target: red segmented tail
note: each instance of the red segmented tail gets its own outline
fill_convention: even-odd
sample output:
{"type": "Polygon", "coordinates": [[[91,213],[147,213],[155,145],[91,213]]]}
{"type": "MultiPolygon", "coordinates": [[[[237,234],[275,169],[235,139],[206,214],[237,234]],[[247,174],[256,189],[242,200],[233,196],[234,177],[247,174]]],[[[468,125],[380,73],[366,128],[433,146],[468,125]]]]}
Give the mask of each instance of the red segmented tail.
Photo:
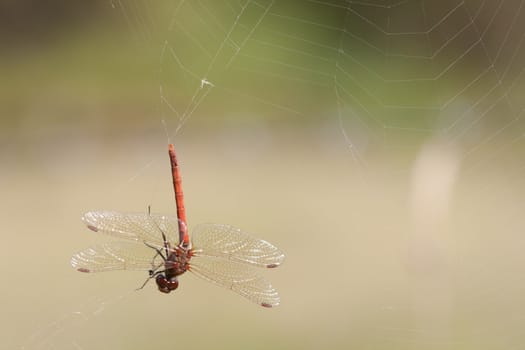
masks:
{"type": "Polygon", "coordinates": [[[186,246],[189,244],[189,237],[187,229],[187,224],[184,204],[184,200],[182,188],[182,181],[174,148],[173,144],[169,144],[169,153],[172,172],[172,176],[177,210],[177,216],[179,220],[179,242],[186,246]]]}

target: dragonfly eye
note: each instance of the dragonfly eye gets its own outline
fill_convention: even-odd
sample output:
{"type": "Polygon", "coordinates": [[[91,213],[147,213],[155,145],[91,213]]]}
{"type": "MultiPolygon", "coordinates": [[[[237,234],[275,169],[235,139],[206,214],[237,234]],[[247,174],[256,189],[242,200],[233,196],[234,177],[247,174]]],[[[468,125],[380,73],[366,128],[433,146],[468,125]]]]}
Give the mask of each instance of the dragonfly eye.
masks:
{"type": "Polygon", "coordinates": [[[164,293],[169,293],[177,288],[179,283],[176,277],[171,277],[173,278],[167,279],[163,274],[159,274],[155,279],[159,290],[160,291],[164,293]]]}

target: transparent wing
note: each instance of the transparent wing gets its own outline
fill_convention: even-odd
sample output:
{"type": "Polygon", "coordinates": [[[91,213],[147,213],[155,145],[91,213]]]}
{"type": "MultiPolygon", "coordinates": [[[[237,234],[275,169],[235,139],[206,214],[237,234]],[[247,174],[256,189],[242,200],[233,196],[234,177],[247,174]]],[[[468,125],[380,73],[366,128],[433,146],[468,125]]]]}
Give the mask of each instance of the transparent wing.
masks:
{"type": "Polygon", "coordinates": [[[116,270],[148,270],[153,268],[154,264],[163,262],[160,257],[154,261],[156,254],[155,250],[148,247],[141,243],[128,242],[123,241],[119,242],[112,242],[96,245],[78,253],[72,256],[71,261],[71,265],[79,271],[84,272],[96,272],[116,270]]]}
{"type": "Polygon", "coordinates": [[[156,214],[138,213],[122,213],[110,211],[94,211],[84,214],[82,219],[90,230],[97,232],[102,232],[114,236],[135,241],[146,242],[159,248],[163,247],[163,238],[162,233],[164,233],[168,241],[172,244],[177,244],[179,239],[178,228],[178,219],[175,217],[156,214]]]}
{"type": "Polygon", "coordinates": [[[216,257],[204,256],[195,255],[191,260],[189,270],[198,276],[206,280],[231,290],[260,305],[266,307],[271,307],[279,305],[280,301],[278,293],[269,282],[257,274],[254,268],[250,266],[216,257]]]}
{"type": "Polygon", "coordinates": [[[193,249],[199,252],[199,256],[205,256],[222,258],[237,262],[247,263],[258,266],[271,268],[279,266],[284,260],[285,254],[274,246],[266,241],[254,238],[237,228],[228,225],[218,224],[200,224],[194,230],[192,239],[193,249]]]}

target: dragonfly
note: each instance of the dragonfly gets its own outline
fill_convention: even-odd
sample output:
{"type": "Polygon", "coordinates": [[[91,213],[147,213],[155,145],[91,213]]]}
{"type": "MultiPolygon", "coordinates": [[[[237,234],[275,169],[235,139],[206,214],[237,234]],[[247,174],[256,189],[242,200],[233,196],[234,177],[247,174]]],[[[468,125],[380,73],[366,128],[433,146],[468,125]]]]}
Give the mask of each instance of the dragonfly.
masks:
{"type": "Polygon", "coordinates": [[[169,293],[177,288],[179,284],[178,277],[188,271],[203,279],[236,292],[251,301],[268,308],[279,305],[280,299],[278,292],[259,272],[261,268],[276,268],[283,263],[285,256],[283,252],[267,241],[256,238],[237,228],[223,224],[200,224],[195,227],[190,238],[187,226],[181,175],[174,147],[171,143],[168,148],[177,212],[177,216],[146,213],[124,213],[103,210],[87,212],[82,218],[88,229],[123,239],[118,241],[99,244],[74,254],[70,264],[79,271],[86,273],[119,270],[144,270],[148,272],[148,276],[141,289],[153,278],[160,292],[169,293]]]}

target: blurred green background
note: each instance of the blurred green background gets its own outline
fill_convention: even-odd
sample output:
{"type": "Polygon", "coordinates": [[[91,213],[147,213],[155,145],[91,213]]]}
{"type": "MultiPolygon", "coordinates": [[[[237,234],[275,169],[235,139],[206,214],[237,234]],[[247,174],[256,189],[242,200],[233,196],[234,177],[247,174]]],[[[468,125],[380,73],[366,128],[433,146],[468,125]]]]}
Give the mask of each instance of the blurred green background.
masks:
{"type": "Polygon", "coordinates": [[[5,1],[0,6],[0,180],[3,249],[2,258],[3,292],[2,349],[138,349],[158,347],[237,349],[497,349],[522,347],[524,239],[522,214],[525,170],[523,132],[523,10],[519,2],[443,1],[408,1],[399,3],[330,1],[151,1],[143,0],[39,1],[5,1]],[[267,311],[227,291],[185,274],[176,293],[161,295],[152,284],[135,293],[147,275],[143,272],[117,272],[93,275],[79,274],[68,265],[72,253],[108,239],[88,232],[79,219],[88,210],[145,211],[150,204],[153,212],[175,213],[166,143],[174,142],[181,162],[189,226],[205,221],[235,225],[280,247],[288,255],[284,266],[264,274],[281,293],[282,305],[267,311]]]}

